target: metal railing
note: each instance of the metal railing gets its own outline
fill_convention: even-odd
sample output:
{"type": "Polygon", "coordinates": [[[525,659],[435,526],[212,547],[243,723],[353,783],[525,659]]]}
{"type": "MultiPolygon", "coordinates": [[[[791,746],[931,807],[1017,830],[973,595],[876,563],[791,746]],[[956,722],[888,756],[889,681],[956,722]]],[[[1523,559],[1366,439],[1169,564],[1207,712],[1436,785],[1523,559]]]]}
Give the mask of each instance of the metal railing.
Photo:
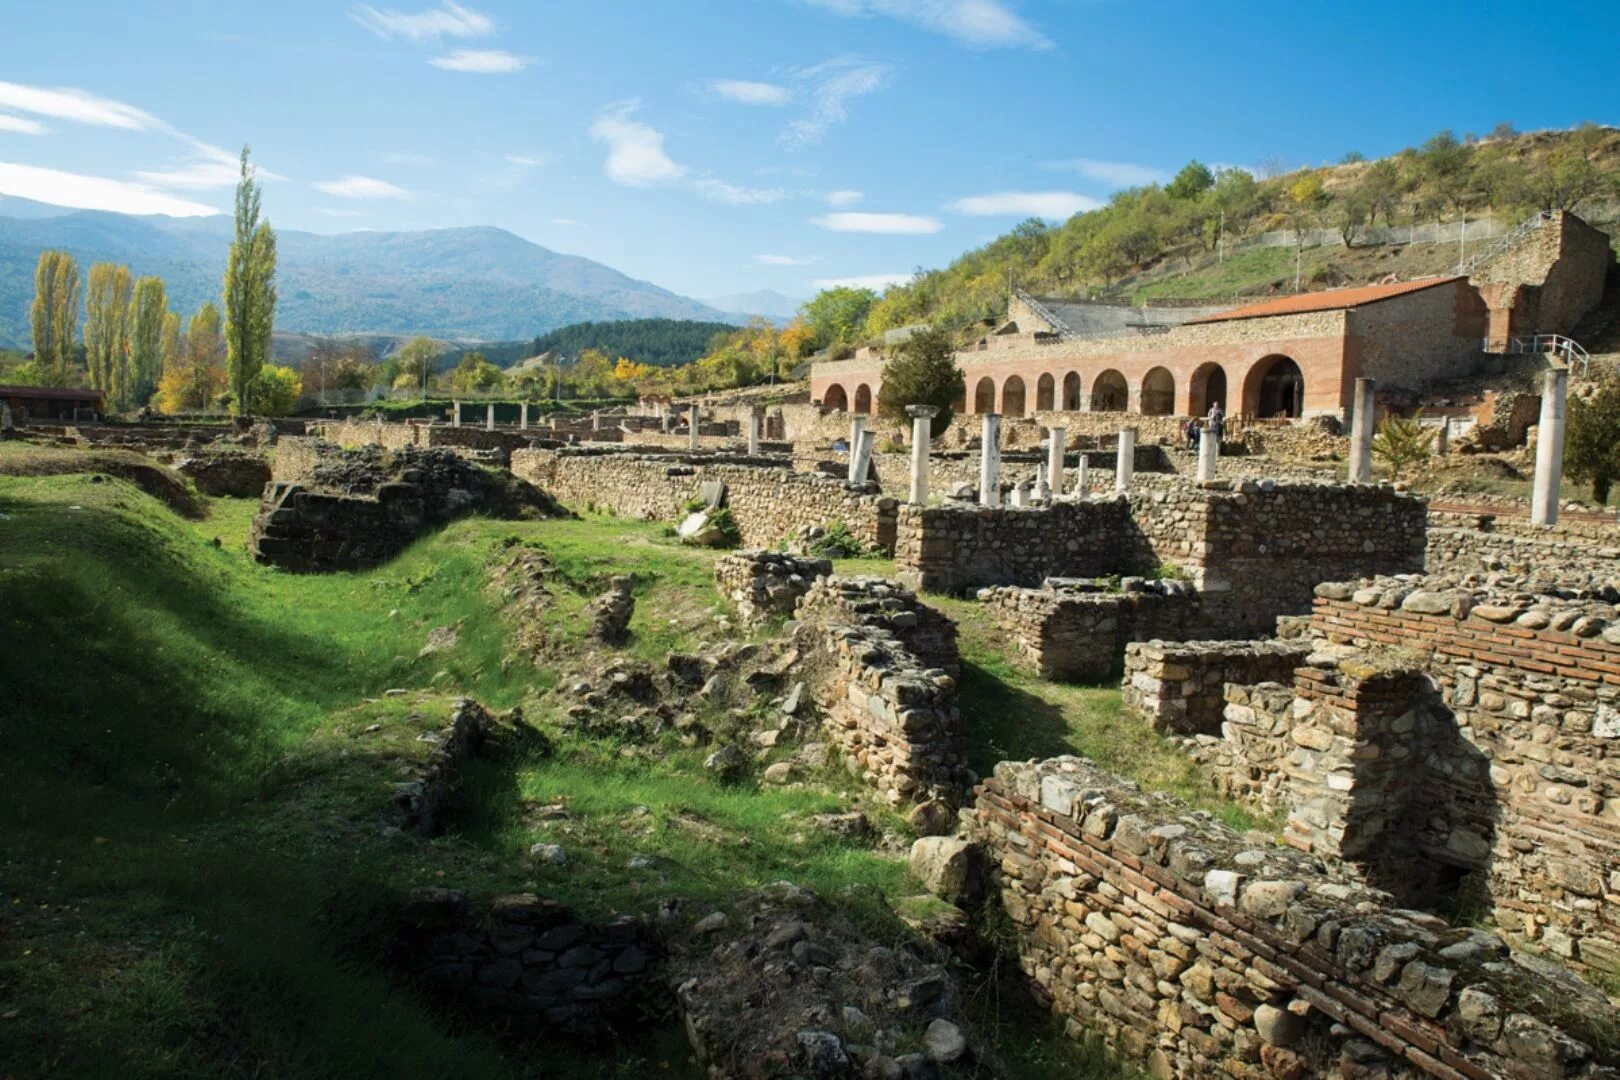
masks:
{"type": "Polygon", "coordinates": [[[1468,276],[1485,263],[1516,246],[1528,235],[1538,230],[1552,219],[1552,212],[1544,210],[1523,221],[1498,237],[1484,249],[1457,267],[1457,274],[1468,276]]]}
{"type": "Polygon", "coordinates": [[[1587,376],[1591,356],[1586,349],[1574,340],[1559,334],[1539,334],[1528,337],[1517,337],[1510,339],[1505,352],[1512,354],[1545,354],[1561,359],[1573,375],[1583,378],[1587,376]]]}

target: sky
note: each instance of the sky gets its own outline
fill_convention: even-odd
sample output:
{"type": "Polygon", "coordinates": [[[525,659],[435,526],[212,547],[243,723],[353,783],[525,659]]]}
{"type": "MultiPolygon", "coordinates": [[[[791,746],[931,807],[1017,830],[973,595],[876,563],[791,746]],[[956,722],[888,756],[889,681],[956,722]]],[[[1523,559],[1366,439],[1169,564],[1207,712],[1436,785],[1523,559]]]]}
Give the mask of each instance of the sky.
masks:
{"type": "Polygon", "coordinates": [[[131,213],[229,212],[239,149],[250,143],[274,226],[323,232],[493,225],[697,298],[769,288],[801,299],[832,283],[884,284],[945,263],[1032,215],[1056,220],[1099,204],[1118,188],[1166,179],[1190,159],[1241,167],[1330,164],[1352,149],[1376,158],[1445,129],[1483,134],[1504,120],[1522,130],[1620,122],[1620,83],[1599,60],[1620,45],[1620,4],[1583,2],[1472,3],[1366,0],[1350,7],[1255,0],[1200,3],[1080,0],[400,0],[263,3],[158,1],[15,3],[2,18],[11,42],[0,60],[0,194],[131,213]],[[1511,62],[1515,47],[1554,40],[1588,46],[1549,66],[1511,62]]]}

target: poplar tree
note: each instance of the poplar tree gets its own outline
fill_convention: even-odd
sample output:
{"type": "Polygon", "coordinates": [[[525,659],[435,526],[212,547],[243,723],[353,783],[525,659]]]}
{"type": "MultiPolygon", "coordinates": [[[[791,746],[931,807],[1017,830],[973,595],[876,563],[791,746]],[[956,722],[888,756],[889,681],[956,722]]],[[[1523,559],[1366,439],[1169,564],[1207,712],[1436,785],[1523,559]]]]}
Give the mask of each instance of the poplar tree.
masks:
{"type": "Polygon", "coordinates": [[[274,282],[276,253],[275,237],[268,222],[260,222],[261,191],[249,160],[249,148],[244,147],[240,159],[240,177],[236,191],[233,240],[229,252],[223,292],[228,375],[236,414],[245,416],[251,408],[251,386],[268,359],[276,294],[274,282]]]}
{"type": "Polygon", "coordinates": [[[176,312],[168,311],[164,319],[160,352],[161,356],[162,374],[180,368],[183,361],[182,351],[183,345],[181,316],[176,312]]]}
{"type": "Polygon", "coordinates": [[[146,276],[136,283],[129,311],[129,353],[128,378],[125,393],[129,404],[139,406],[149,404],[161,375],[164,326],[168,315],[165,284],[159,277],[146,276]]]}
{"type": "Polygon", "coordinates": [[[134,290],[129,267],[110,263],[97,263],[90,268],[86,302],[86,319],[84,337],[91,385],[106,392],[114,405],[123,405],[127,383],[130,302],[134,290]]]}
{"type": "Polygon", "coordinates": [[[35,282],[36,292],[30,311],[32,338],[36,367],[50,382],[61,385],[69,381],[77,332],[79,279],[76,260],[66,252],[50,250],[41,252],[36,268],[35,282]]]}

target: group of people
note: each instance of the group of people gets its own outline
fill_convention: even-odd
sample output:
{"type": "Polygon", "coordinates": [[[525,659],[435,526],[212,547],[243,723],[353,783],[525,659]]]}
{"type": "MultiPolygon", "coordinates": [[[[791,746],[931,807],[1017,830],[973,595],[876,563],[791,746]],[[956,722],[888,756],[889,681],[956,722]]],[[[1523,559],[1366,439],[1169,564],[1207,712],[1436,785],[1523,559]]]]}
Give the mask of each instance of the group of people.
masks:
{"type": "Polygon", "coordinates": [[[1183,433],[1188,450],[1196,453],[1206,432],[1214,438],[1219,445],[1224,433],[1224,409],[1219,401],[1211,406],[1207,418],[1191,418],[1183,426],[1183,433]]]}

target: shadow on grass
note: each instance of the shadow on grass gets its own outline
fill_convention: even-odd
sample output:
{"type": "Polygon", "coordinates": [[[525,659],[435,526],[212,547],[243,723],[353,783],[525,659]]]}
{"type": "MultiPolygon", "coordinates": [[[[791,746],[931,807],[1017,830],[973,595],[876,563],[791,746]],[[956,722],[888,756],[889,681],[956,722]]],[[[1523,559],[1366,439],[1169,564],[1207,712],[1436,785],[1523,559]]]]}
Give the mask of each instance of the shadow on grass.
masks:
{"type": "Polygon", "coordinates": [[[1071,729],[1062,709],[1038,696],[1009,684],[984,667],[971,661],[962,661],[959,685],[959,697],[970,766],[982,776],[988,776],[997,762],[1007,760],[1043,759],[1074,752],[1071,729]]]}

